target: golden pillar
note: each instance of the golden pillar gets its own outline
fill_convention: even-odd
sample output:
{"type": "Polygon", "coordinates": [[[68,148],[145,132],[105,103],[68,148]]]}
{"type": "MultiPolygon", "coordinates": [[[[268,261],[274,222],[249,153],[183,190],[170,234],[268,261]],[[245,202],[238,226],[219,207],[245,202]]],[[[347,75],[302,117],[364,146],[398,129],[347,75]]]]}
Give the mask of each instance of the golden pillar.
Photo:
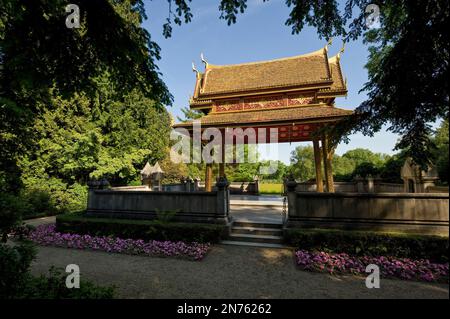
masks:
{"type": "Polygon", "coordinates": [[[320,147],[318,138],[313,140],[314,154],[315,163],[316,181],[316,188],[317,192],[323,192],[324,190],[323,180],[322,173],[322,167],[321,163],[322,159],[320,147]]]}
{"type": "Polygon", "coordinates": [[[219,164],[219,177],[225,177],[225,147],[224,136],[225,136],[223,132],[221,130],[222,134],[222,138],[221,151],[221,161],[219,164]]]}
{"type": "Polygon", "coordinates": [[[328,138],[325,134],[323,137],[322,144],[323,155],[325,172],[325,177],[326,187],[328,192],[333,193],[335,192],[334,185],[333,175],[332,170],[332,163],[333,151],[330,147],[328,138]]]}
{"type": "Polygon", "coordinates": [[[210,192],[212,191],[212,163],[208,163],[206,164],[205,175],[205,191],[210,192]]]}

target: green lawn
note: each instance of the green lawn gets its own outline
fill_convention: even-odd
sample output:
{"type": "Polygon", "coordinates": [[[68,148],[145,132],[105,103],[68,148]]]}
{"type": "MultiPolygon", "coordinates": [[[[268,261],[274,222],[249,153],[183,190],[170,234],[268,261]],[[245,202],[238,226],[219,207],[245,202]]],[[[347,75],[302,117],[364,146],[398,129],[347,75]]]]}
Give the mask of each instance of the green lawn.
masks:
{"type": "Polygon", "coordinates": [[[259,190],[260,194],[281,194],[283,191],[283,184],[279,183],[280,184],[270,183],[260,183],[259,186],[259,190]]]}

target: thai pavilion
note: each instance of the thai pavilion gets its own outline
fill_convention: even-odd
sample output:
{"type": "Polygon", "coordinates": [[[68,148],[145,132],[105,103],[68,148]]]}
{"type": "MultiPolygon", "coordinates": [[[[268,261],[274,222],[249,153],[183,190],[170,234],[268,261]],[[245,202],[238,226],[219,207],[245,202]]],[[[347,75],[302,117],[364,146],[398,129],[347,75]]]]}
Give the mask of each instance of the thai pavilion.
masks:
{"type": "MultiPolygon", "coordinates": [[[[196,80],[194,94],[190,101],[190,109],[202,111],[204,115],[199,119],[202,130],[212,127],[222,130],[229,128],[269,128],[278,130],[278,143],[312,141],[314,148],[317,192],[334,192],[332,165],[333,148],[329,145],[329,137],[324,134],[315,134],[321,127],[334,125],[338,121],[352,115],[352,111],[335,107],[335,98],[347,95],[347,86],[340,65],[340,55],[343,50],[335,56],[328,58],[328,45],[312,53],[291,57],[259,62],[254,62],[231,65],[214,65],[209,63],[202,57],[205,67],[204,73],[193,68],[196,73],[196,80]],[[322,169],[322,162],[325,182],[324,188],[322,169]]],[[[206,164],[205,189],[211,192],[212,164],[206,164]]],[[[175,124],[173,128],[185,128],[192,134],[193,128],[193,120],[175,124]]],[[[224,163],[219,163],[219,175],[224,176],[224,163]]]]}

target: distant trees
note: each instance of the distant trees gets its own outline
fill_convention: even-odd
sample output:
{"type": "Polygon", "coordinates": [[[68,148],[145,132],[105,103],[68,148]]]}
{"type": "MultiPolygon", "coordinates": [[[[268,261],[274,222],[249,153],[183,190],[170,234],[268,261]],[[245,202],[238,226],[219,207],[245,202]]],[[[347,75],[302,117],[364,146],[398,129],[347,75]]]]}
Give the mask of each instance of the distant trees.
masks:
{"type": "Polygon", "coordinates": [[[291,159],[290,157],[291,165],[289,171],[295,178],[301,181],[306,181],[315,177],[314,151],[312,146],[299,146],[294,149],[291,153],[291,159]]]}
{"type": "Polygon", "coordinates": [[[437,130],[433,137],[433,140],[436,146],[435,150],[433,152],[433,160],[438,170],[439,175],[442,182],[448,184],[449,180],[449,123],[448,118],[442,122],[440,126],[437,130]]]}
{"type": "MultiPolygon", "coordinates": [[[[335,154],[333,158],[333,173],[336,181],[347,181],[351,180],[357,175],[364,177],[370,175],[374,176],[379,175],[387,180],[394,182],[400,182],[400,169],[404,162],[404,156],[400,154],[392,156],[379,153],[374,153],[367,149],[358,148],[346,152],[341,156],[335,154]]],[[[315,179],[315,172],[314,155],[312,146],[298,146],[291,154],[291,163],[289,170],[297,180],[306,181],[311,179],[315,179]]]]}

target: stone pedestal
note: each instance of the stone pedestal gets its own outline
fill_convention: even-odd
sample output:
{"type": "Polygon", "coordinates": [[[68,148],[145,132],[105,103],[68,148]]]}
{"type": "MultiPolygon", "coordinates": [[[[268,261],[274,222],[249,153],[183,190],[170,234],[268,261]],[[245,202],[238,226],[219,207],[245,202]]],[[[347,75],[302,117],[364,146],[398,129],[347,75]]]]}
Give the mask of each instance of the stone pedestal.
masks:
{"type": "Polygon", "coordinates": [[[217,207],[216,211],[218,216],[218,218],[223,218],[227,220],[229,219],[229,209],[230,211],[229,202],[229,184],[228,180],[224,177],[219,177],[216,184],[217,192],[217,207]]]}

